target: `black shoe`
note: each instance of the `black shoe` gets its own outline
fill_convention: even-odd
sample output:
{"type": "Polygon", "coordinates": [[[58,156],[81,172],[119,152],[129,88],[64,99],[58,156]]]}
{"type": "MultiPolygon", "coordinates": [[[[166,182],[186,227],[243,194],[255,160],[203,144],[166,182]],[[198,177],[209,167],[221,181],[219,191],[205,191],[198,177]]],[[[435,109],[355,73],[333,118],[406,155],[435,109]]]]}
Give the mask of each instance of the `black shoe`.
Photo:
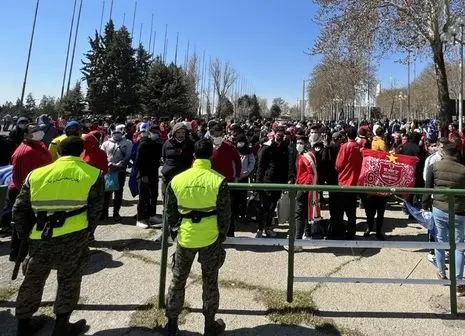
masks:
{"type": "Polygon", "coordinates": [[[363,236],[363,237],[367,238],[370,237],[371,231],[367,229],[364,233],[363,236]]]}
{"type": "Polygon", "coordinates": [[[117,213],[113,215],[113,219],[114,221],[119,223],[120,221],[121,223],[122,217],[117,213]]]}
{"type": "Polygon", "coordinates": [[[70,323],[69,320],[71,314],[69,313],[67,314],[58,314],[56,319],[54,328],[52,336],[79,336],[83,334],[88,331],[89,327],[85,319],[82,319],[74,323],[70,323]]]}
{"type": "Polygon", "coordinates": [[[384,241],[386,240],[385,236],[381,233],[376,233],[376,238],[380,241],[384,241]]]}
{"type": "Polygon", "coordinates": [[[226,326],[223,320],[219,319],[215,321],[214,322],[206,323],[204,331],[204,336],[218,336],[223,335],[224,332],[226,328],[226,326]]]}
{"type": "Polygon", "coordinates": [[[168,319],[168,322],[165,327],[166,335],[167,336],[174,336],[178,335],[179,331],[178,324],[178,319],[168,319]]]}
{"type": "Polygon", "coordinates": [[[32,318],[26,319],[22,319],[18,320],[17,335],[18,336],[31,336],[35,334],[43,328],[45,324],[45,320],[43,318],[39,317],[34,317],[32,318]]]}

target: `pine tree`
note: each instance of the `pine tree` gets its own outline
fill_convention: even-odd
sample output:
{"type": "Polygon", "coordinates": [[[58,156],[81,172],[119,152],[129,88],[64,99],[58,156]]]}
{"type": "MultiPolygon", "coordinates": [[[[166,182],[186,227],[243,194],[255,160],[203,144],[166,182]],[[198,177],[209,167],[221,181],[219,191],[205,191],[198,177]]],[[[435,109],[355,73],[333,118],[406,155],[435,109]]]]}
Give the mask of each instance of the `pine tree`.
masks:
{"type": "Polygon", "coordinates": [[[80,82],[77,82],[74,87],[74,88],[69,91],[62,99],[59,104],[59,110],[61,111],[61,115],[68,117],[72,117],[78,119],[80,118],[85,107],[84,98],[81,90],[81,86],[80,82]]]}
{"type": "Polygon", "coordinates": [[[26,102],[24,108],[24,116],[28,118],[31,122],[32,121],[36,118],[37,110],[36,103],[34,98],[31,93],[29,93],[26,98],[26,102]]]}
{"type": "Polygon", "coordinates": [[[192,96],[196,95],[195,90],[187,75],[182,68],[172,64],[168,66],[164,64],[161,58],[157,57],[153,63],[146,82],[141,89],[141,98],[144,103],[145,110],[148,115],[153,115],[159,117],[172,117],[178,115],[182,115],[188,117],[196,116],[197,106],[192,104],[192,96]]]}
{"type": "Polygon", "coordinates": [[[136,51],[135,62],[136,83],[137,105],[137,109],[140,110],[143,106],[141,98],[141,91],[148,78],[150,71],[152,63],[152,55],[144,48],[142,44],[140,44],[136,51]]]}

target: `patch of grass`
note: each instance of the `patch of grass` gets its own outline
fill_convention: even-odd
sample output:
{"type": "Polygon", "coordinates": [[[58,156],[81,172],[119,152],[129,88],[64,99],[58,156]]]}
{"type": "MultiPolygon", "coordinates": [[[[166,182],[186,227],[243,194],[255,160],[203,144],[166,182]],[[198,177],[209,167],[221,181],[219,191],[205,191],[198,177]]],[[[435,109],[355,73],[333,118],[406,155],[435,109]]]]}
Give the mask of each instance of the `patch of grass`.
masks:
{"type": "Polygon", "coordinates": [[[262,302],[267,308],[266,315],[272,322],[287,325],[307,325],[315,328],[315,330],[323,332],[328,335],[359,336],[363,336],[363,334],[356,330],[347,328],[338,328],[333,321],[319,317],[318,314],[319,313],[312,298],[312,292],[298,291],[294,292],[294,299],[292,303],[286,302],[286,292],[267,289],[261,291],[257,291],[257,301],[262,302]]]}
{"type": "Polygon", "coordinates": [[[13,295],[17,293],[18,289],[18,287],[10,285],[6,286],[8,287],[0,287],[0,302],[2,301],[6,301],[12,297],[13,295]]]}
{"type": "MultiPolygon", "coordinates": [[[[167,322],[167,319],[165,315],[165,310],[157,308],[158,302],[158,297],[152,297],[141,307],[135,312],[131,316],[129,324],[130,327],[144,327],[152,329],[165,326],[167,322]]],[[[180,326],[186,322],[186,317],[189,313],[190,305],[187,303],[185,303],[184,307],[179,317],[178,321],[180,326]]]]}
{"type": "Polygon", "coordinates": [[[267,317],[273,322],[288,325],[296,325],[305,324],[313,326],[317,324],[318,317],[315,316],[316,309],[311,294],[307,292],[294,292],[294,299],[292,303],[288,303],[286,300],[286,294],[284,291],[268,290],[261,291],[257,293],[257,300],[264,303],[267,308],[267,317]]]}

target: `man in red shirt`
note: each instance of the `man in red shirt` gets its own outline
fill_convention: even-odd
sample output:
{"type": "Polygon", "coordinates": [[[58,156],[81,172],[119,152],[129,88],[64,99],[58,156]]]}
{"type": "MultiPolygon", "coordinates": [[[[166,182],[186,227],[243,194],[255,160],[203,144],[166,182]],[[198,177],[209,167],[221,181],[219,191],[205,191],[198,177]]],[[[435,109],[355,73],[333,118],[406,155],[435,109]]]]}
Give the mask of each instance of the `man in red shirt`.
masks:
{"type": "MultiPolygon", "coordinates": [[[[361,171],[362,159],[361,147],[355,140],[357,136],[357,131],[355,127],[351,127],[347,130],[348,142],[342,145],[339,151],[336,161],[336,170],[338,174],[338,186],[356,186],[361,171]]],[[[348,220],[346,231],[346,239],[351,240],[355,239],[356,229],[356,217],[357,197],[357,193],[339,193],[337,196],[339,201],[334,203],[335,209],[334,208],[335,220],[335,225],[343,225],[343,220],[344,212],[346,213],[348,220]]]]}
{"type": "MultiPolygon", "coordinates": [[[[229,142],[225,140],[225,135],[224,128],[220,125],[215,125],[210,131],[214,147],[213,154],[211,158],[212,165],[212,169],[225,176],[228,183],[237,182],[241,175],[241,170],[242,168],[240,156],[235,146],[229,142]]],[[[235,223],[237,220],[237,213],[231,216],[231,224],[229,228],[228,235],[230,237],[234,237],[235,223]]],[[[231,192],[231,206],[234,210],[236,200],[234,197],[234,192],[231,192]]]]}
{"type": "MultiPolygon", "coordinates": [[[[44,132],[35,124],[28,124],[26,127],[23,141],[18,147],[13,154],[11,160],[13,167],[12,178],[12,182],[9,187],[7,198],[8,206],[12,208],[17,197],[26,178],[32,170],[52,163],[51,155],[47,148],[43,143],[44,132]]],[[[14,260],[19,252],[20,242],[17,237],[14,227],[13,228],[13,232],[11,246],[10,260],[14,260]]]]}

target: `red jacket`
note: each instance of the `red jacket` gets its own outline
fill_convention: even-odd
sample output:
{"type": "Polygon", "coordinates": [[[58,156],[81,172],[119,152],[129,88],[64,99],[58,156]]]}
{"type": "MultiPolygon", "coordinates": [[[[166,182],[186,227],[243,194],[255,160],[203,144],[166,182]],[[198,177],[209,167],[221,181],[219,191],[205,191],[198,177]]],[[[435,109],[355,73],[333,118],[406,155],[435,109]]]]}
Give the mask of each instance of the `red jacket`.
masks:
{"type": "Polygon", "coordinates": [[[83,136],[84,144],[84,151],[82,155],[82,159],[88,164],[98,169],[102,170],[103,174],[107,174],[108,170],[108,161],[106,152],[100,149],[98,139],[93,135],[100,131],[93,131],[83,136]]]}
{"type": "Polygon", "coordinates": [[[11,160],[13,166],[12,181],[10,188],[20,190],[26,178],[31,171],[35,169],[52,163],[52,157],[46,146],[41,142],[25,139],[17,148],[13,154],[11,160]]]}
{"type": "Polygon", "coordinates": [[[297,164],[297,171],[296,184],[306,185],[310,185],[313,184],[315,177],[314,171],[311,166],[309,161],[303,156],[305,155],[298,155],[297,164]]]}
{"type": "Polygon", "coordinates": [[[341,146],[341,147],[336,160],[336,170],[338,173],[338,182],[339,186],[356,186],[358,182],[359,176],[361,171],[363,156],[362,158],[361,148],[355,141],[349,139],[349,141],[341,146]]]}
{"type": "Polygon", "coordinates": [[[241,161],[240,156],[237,150],[233,145],[228,142],[223,142],[219,148],[215,148],[213,152],[211,159],[213,169],[224,176],[228,182],[234,182],[236,178],[240,178],[241,172],[241,161]]]}

